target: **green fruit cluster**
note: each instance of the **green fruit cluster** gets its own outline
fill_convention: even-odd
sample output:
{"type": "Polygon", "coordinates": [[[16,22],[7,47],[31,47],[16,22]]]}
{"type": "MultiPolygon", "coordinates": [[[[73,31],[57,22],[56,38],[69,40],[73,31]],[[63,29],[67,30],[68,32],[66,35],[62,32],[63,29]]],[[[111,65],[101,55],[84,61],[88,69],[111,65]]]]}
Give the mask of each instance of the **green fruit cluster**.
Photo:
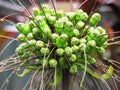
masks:
{"type": "Polygon", "coordinates": [[[96,60],[94,56],[94,53],[100,55],[102,55],[105,51],[106,46],[107,48],[107,42],[108,36],[106,35],[106,31],[102,27],[98,26],[97,25],[101,19],[101,15],[99,13],[95,13],[91,16],[89,21],[88,22],[89,15],[88,17],[87,13],[80,9],[75,12],[65,12],[61,10],[57,10],[56,12],[48,7],[47,5],[42,5],[43,10],[41,10],[37,7],[33,7],[33,13],[32,15],[28,17],[28,21],[25,25],[25,23],[18,23],[17,22],[16,27],[20,33],[17,38],[22,42],[16,49],[16,53],[18,54],[20,60],[23,60],[27,62],[22,65],[25,67],[34,65],[35,66],[41,67],[45,65],[46,70],[47,69],[51,69],[58,68],[63,70],[67,69],[72,74],[73,74],[77,73],[80,68],[81,67],[77,65],[80,64],[84,64],[85,60],[84,55],[85,53],[87,57],[87,64],[91,65],[91,64],[95,64],[96,60]]]}

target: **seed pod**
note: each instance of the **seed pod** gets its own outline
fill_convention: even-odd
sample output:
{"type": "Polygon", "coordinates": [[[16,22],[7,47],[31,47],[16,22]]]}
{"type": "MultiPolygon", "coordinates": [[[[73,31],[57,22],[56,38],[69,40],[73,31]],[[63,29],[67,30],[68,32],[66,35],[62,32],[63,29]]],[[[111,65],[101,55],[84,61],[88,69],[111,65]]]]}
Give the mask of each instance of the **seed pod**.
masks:
{"type": "Polygon", "coordinates": [[[73,32],[73,36],[78,37],[80,34],[78,29],[74,29],[73,32]]]}
{"type": "Polygon", "coordinates": [[[74,54],[75,53],[79,51],[79,46],[74,45],[74,46],[71,47],[74,54]]]}
{"type": "Polygon", "coordinates": [[[78,45],[79,43],[79,39],[75,37],[72,37],[71,41],[71,45],[78,45]]]}
{"type": "Polygon", "coordinates": [[[59,37],[59,35],[55,33],[51,34],[51,39],[53,43],[54,45],[59,37]]]}
{"type": "Polygon", "coordinates": [[[51,59],[50,61],[49,59],[49,64],[51,68],[55,68],[57,65],[57,60],[53,59],[51,59]]]}
{"type": "Polygon", "coordinates": [[[75,62],[76,60],[76,55],[75,54],[71,54],[68,59],[70,60],[68,61],[75,62]]]}
{"type": "Polygon", "coordinates": [[[71,66],[69,72],[72,74],[74,74],[78,72],[77,64],[76,66],[75,64],[71,66]]]}
{"type": "Polygon", "coordinates": [[[41,48],[45,46],[45,43],[44,42],[39,40],[40,41],[37,41],[35,46],[37,47],[35,48],[41,48]]]}
{"type": "Polygon", "coordinates": [[[64,52],[65,51],[61,48],[59,48],[56,50],[56,54],[59,56],[62,56],[64,52]]]}
{"type": "Polygon", "coordinates": [[[34,38],[33,33],[29,33],[28,35],[27,33],[27,40],[30,40],[34,38]]]}
{"type": "Polygon", "coordinates": [[[35,18],[36,16],[41,15],[42,12],[40,11],[39,7],[35,7],[34,6],[33,11],[35,18]]]}
{"type": "Polygon", "coordinates": [[[24,34],[20,33],[17,37],[18,40],[22,42],[25,42],[26,40],[26,36],[24,34]]]}
{"type": "Polygon", "coordinates": [[[50,51],[49,48],[44,48],[44,47],[40,49],[41,54],[44,55],[48,55],[50,51]]]}
{"type": "Polygon", "coordinates": [[[34,39],[32,39],[28,41],[29,46],[31,46],[32,47],[36,45],[36,40],[34,39]]]}
{"type": "Polygon", "coordinates": [[[16,27],[20,33],[25,34],[23,35],[28,35],[26,34],[30,33],[30,26],[23,23],[18,23],[17,22],[16,27]]]}
{"type": "Polygon", "coordinates": [[[76,24],[75,28],[76,26],[76,29],[80,30],[82,28],[84,28],[82,27],[86,24],[84,22],[80,21],[76,24]]]}
{"type": "Polygon", "coordinates": [[[76,11],[75,14],[75,18],[76,22],[80,21],[81,20],[80,17],[83,12],[83,11],[84,10],[80,9],[76,11]]]}
{"type": "Polygon", "coordinates": [[[90,19],[90,21],[89,21],[91,26],[95,26],[101,19],[101,15],[98,13],[94,13],[90,19]]]}
{"type": "Polygon", "coordinates": [[[65,50],[64,50],[67,56],[71,56],[72,52],[73,52],[72,49],[73,48],[67,47],[66,46],[65,50]]]}

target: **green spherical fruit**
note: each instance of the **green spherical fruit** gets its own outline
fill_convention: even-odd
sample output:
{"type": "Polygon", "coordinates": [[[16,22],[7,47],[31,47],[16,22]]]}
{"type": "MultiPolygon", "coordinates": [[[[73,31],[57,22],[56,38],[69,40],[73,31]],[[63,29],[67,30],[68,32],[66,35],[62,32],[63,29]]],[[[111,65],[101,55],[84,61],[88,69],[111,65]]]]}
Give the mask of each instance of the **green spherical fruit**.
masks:
{"type": "Polygon", "coordinates": [[[62,18],[64,15],[64,11],[62,10],[57,10],[57,18],[62,18]]]}
{"type": "Polygon", "coordinates": [[[86,43],[87,42],[85,38],[80,38],[79,43],[80,41],[80,45],[82,43],[86,43]]]}
{"type": "Polygon", "coordinates": [[[37,47],[35,48],[41,48],[45,46],[45,43],[44,42],[39,40],[40,41],[37,41],[35,46],[37,47]]]}
{"type": "Polygon", "coordinates": [[[80,9],[76,11],[75,14],[75,18],[76,22],[80,21],[82,19],[80,17],[81,15],[84,11],[81,9],[80,9]]]}
{"type": "Polygon", "coordinates": [[[36,25],[31,19],[28,23],[31,29],[34,29],[32,28],[36,27],[36,25]]]}
{"type": "Polygon", "coordinates": [[[100,34],[99,30],[96,29],[91,33],[96,36],[100,36],[100,34]]]}
{"type": "Polygon", "coordinates": [[[49,64],[51,68],[55,68],[57,65],[57,60],[53,59],[51,59],[50,61],[49,59],[49,64]]]}
{"type": "Polygon", "coordinates": [[[44,13],[42,11],[43,15],[42,13],[43,16],[45,12],[45,14],[50,14],[50,9],[48,5],[47,4],[43,4],[42,6],[44,13]]]}
{"type": "Polygon", "coordinates": [[[89,60],[90,64],[92,64],[96,63],[96,59],[95,58],[91,56],[90,58],[90,62],[89,60]]]}
{"type": "Polygon", "coordinates": [[[16,48],[16,52],[18,55],[22,55],[23,53],[23,49],[24,51],[23,47],[20,47],[20,46],[16,48]]]}
{"type": "Polygon", "coordinates": [[[100,55],[104,53],[105,53],[105,49],[102,47],[98,47],[97,50],[100,55]]]}
{"type": "Polygon", "coordinates": [[[78,72],[78,70],[77,65],[72,65],[70,68],[69,72],[72,74],[74,74],[78,72]]]}
{"type": "Polygon", "coordinates": [[[59,34],[61,34],[61,33],[63,29],[64,22],[61,20],[57,20],[54,25],[55,27],[55,32],[59,34]]]}
{"type": "Polygon", "coordinates": [[[28,48],[29,48],[29,47],[28,43],[25,42],[21,44],[18,46],[23,48],[23,50],[24,50],[28,48]]]}
{"type": "Polygon", "coordinates": [[[71,45],[78,45],[79,43],[79,39],[76,37],[72,37],[71,41],[71,45]]]}
{"type": "Polygon", "coordinates": [[[34,38],[33,33],[29,33],[28,35],[27,33],[27,40],[30,40],[34,38]]]}
{"type": "Polygon", "coordinates": [[[86,48],[86,44],[85,43],[81,43],[79,46],[79,50],[82,51],[84,51],[86,48]]]}
{"type": "Polygon", "coordinates": [[[74,54],[75,53],[79,51],[79,46],[75,45],[71,47],[74,54]]]}
{"type": "Polygon", "coordinates": [[[94,47],[96,46],[96,42],[93,40],[91,40],[87,42],[87,46],[94,47]]]}
{"type": "Polygon", "coordinates": [[[99,30],[100,34],[106,34],[106,30],[100,26],[99,26],[95,29],[99,30]]]}
{"type": "Polygon", "coordinates": [[[34,39],[32,39],[28,41],[29,46],[35,46],[36,44],[36,40],[34,39]]]}
{"type": "Polygon", "coordinates": [[[40,14],[42,13],[39,8],[40,7],[34,7],[33,10],[34,16],[42,15],[40,14]]]}
{"type": "Polygon", "coordinates": [[[64,49],[60,48],[59,47],[56,51],[56,53],[58,56],[62,56],[64,52],[64,49]]]}
{"type": "Polygon", "coordinates": [[[49,63],[47,59],[43,59],[42,62],[42,66],[43,64],[44,68],[48,68],[48,63],[49,63]]]}
{"type": "Polygon", "coordinates": [[[66,47],[64,51],[65,51],[66,55],[69,56],[71,55],[73,51],[72,52],[72,48],[68,47],[66,47]]]}
{"type": "Polygon", "coordinates": [[[73,12],[69,12],[68,11],[67,16],[70,21],[74,21],[74,19],[75,13],[73,12]]]}
{"type": "Polygon", "coordinates": [[[99,13],[95,13],[91,16],[90,21],[90,25],[95,26],[101,19],[101,15],[99,13]]]}
{"type": "Polygon", "coordinates": [[[49,24],[54,25],[54,24],[56,21],[56,17],[54,16],[48,16],[48,18],[49,24]]]}
{"type": "Polygon", "coordinates": [[[17,38],[19,41],[24,42],[26,41],[26,36],[24,34],[20,33],[17,38]]]}
{"type": "Polygon", "coordinates": [[[45,35],[45,36],[50,37],[51,37],[52,32],[51,32],[50,28],[45,28],[42,30],[45,35]]]}
{"type": "Polygon", "coordinates": [[[78,22],[75,27],[77,27],[75,28],[79,30],[82,29],[85,24],[84,22],[80,21],[78,21],[78,22]]]}
{"type": "Polygon", "coordinates": [[[64,33],[68,35],[68,36],[70,39],[73,35],[74,30],[74,26],[72,22],[70,21],[66,21],[64,25],[64,33]]]}
{"type": "Polygon", "coordinates": [[[59,35],[55,33],[54,33],[52,34],[51,35],[51,39],[54,44],[55,44],[57,40],[59,37],[59,35]]]}
{"type": "Polygon", "coordinates": [[[85,21],[83,22],[87,21],[88,17],[88,16],[86,12],[83,12],[80,17],[81,21],[85,21]]]}
{"type": "Polygon", "coordinates": [[[41,37],[41,34],[40,31],[41,33],[40,29],[36,28],[33,28],[32,31],[33,35],[35,38],[40,37],[41,37]]]}
{"type": "Polygon", "coordinates": [[[78,37],[80,34],[78,29],[74,29],[73,32],[73,36],[78,37]]]}
{"type": "Polygon", "coordinates": [[[75,62],[77,58],[75,54],[70,54],[72,55],[68,57],[69,61],[74,62],[75,62]]]}
{"type": "Polygon", "coordinates": [[[61,34],[60,37],[61,40],[67,41],[68,39],[68,38],[67,34],[61,34]]]}
{"type": "Polygon", "coordinates": [[[46,48],[44,47],[40,49],[41,54],[44,55],[48,55],[50,51],[49,48],[46,48]]]}

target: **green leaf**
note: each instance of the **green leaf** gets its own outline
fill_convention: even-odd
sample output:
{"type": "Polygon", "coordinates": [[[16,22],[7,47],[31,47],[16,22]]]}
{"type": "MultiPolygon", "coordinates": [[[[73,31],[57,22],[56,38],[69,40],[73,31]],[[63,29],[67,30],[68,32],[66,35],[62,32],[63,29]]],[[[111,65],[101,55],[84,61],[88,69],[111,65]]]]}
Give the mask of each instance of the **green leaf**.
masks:
{"type": "Polygon", "coordinates": [[[17,76],[22,77],[31,71],[31,69],[29,69],[25,68],[23,72],[20,74],[16,72],[17,76]]]}
{"type": "Polygon", "coordinates": [[[109,66],[109,68],[107,72],[107,73],[102,75],[102,78],[107,79],[109,79],[113,72],[114,68],[111,66],[109,66]]]}

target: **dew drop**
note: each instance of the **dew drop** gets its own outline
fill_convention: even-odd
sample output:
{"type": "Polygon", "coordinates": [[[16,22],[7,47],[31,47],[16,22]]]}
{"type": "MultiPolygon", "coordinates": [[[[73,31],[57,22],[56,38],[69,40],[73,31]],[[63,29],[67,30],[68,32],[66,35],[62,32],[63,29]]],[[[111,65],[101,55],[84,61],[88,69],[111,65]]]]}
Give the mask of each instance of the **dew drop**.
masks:
{"type": "Polygon", "coordinates": [[[18,68],[17,71],[20,71],[20,68],[18,68]]]}

